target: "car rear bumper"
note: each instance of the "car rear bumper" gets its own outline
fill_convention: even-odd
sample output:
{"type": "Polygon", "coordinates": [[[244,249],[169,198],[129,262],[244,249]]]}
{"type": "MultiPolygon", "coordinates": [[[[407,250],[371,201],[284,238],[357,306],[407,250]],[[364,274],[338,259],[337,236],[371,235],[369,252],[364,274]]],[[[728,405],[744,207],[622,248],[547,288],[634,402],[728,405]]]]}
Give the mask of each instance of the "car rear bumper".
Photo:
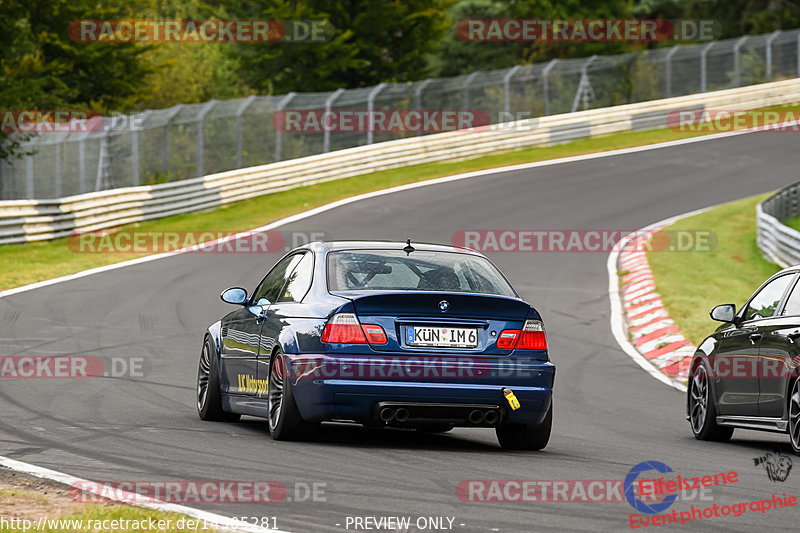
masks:
{"type": "MultiPolygon", "coordinates": [[[[369,423],[388,423],[379,417],[382,404],[409,409],[411,415],[408,424],[439,419],[455,425],[497,425],[469,422],[470,410],[478,409],[484,412],[495,410],[499,416],[497,423],[538,423],[544,418],[551,404],[555,367],[550,361],[514,360],[505,357],[483,358],[465,366],[463,358],[437,357],[418,366],[406,359],[394,365],[381,358],[360,359],[346,356],[295,356],[286,354],[287,362],[292,365],[291,381],[297,406],[304,419],[314,421],[343,419],[369,423]],[[513,391],[521,407],[513,411],[503,392],[504,388],[513,391]]],[[[415,358],[424,361],[425,356],[415,358]]]]}

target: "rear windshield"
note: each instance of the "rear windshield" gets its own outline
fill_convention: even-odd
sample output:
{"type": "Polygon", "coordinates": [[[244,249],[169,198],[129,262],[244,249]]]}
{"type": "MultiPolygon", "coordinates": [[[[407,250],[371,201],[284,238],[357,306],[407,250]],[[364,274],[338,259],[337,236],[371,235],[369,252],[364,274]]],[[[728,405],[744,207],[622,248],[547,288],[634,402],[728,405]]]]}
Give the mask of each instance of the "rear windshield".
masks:
{"type": "Polygon", "coordinates": [[[488,294],[512,297],[517,296],[512,288],[499,272],[489,261],[482,257],[452,252],[415,251],[410,254],[397,250],[360,250],[331,252],[328,257],[328,282],[330,291],[372,291],[376,290],[435,291],[488,294]]]}

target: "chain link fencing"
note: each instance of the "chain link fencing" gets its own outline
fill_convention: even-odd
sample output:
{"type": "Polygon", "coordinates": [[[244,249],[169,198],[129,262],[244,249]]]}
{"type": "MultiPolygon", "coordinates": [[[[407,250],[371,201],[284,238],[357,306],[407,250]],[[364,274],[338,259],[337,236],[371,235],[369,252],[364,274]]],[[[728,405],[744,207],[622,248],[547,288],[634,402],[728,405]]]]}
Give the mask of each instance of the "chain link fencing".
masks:
{"type": "Polygon", "coordinates": [[[32,155],[0,162],[0,200],[50,199],[109,189],[176,181],[246,167],[250,167],[424,133],[420,131],[285,131],[276,125],[276,117],[287,110],[347,111],[478,110],[495,124],[522,119],[738,87],[800,76],[800,29],[734,39],[656,49],[612,56],[566,59],[452,77],[399,84],[385,83],[372,87],[321,93],[294,93],[183,105],[123,117],[105,120],[106,125],[96,131],[37,134],[23,148],[32,155]]]}

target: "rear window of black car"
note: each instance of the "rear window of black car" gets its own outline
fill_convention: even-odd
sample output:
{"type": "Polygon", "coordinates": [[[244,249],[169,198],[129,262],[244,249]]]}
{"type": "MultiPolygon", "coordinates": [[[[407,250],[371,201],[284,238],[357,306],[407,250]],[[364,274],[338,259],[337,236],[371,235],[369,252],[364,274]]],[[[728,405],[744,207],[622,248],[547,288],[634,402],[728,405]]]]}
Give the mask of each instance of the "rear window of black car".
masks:
{"type": "Polygon", "coordinates": [[[408,254],[398,250],[358,250],[331,252],[328,256],[328,283],[330,291],[372,291],[379,290],[398,291],[431,291],[487,294],[516,297],[516,293],[492,263],[482,257],[454,252],[415,251],[408,254]]]}

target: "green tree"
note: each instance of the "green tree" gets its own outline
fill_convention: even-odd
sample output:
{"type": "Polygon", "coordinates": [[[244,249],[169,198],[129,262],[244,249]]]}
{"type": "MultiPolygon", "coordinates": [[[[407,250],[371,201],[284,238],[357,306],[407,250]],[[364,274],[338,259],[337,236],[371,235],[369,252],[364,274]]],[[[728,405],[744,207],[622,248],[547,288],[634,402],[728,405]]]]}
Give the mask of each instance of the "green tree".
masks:
{"type": "Polygon", "coordinates": [[[768,33],[780,29],[787,29],[800,26],[800,2],[789,0],[637,0],[633,13],[644,18],[659,18],[712,19],[720,22],[722,33],[718,38],[730,38],[750,34],[768,33]]]}
{"type": "MultiPolygon", "coordinates": [[[[68,32],[70,22],[85,19],[110,19],[128,17],[139,5],[139,0],[116,0],[104,3],[105,7],[92,0],[0,0],[0,100],[0,109],[90,109],[104,113],[129,109],[140,95],[148,69],[140,60],[140,56],[147,48],[129,43],[77,42],[70,39],[68,32]]],[[[18,148],[20,137],[0,133],[0,158],[7,157],[18,148]]]]}
{"type": "Polygon", "coordinates": [[[385,81],[401,82],[422,79],[430,73],[428,55],[436,50],[447,29],[445,10],[449,0],[310,0],[303,1],[277,0],[267,5],[260,1],[222,0],[222,11],[235,18],[293,20],[324,20],[332,29],[332,35],[325,41],[254,43],[237,44],[231,49],[242,65],[242,75],[248,84],[261,92],[271,93],[328,91],[343,87],[350,88],[370,86],[385,81]]]}
{"type": "MultiPolygon", "coordinates": [[[[152,71],[147,75],[141,97],[135,104],[136,109],[157,109],[170,107],[179,104],[199,103],[214,99],[229,99],[247,96],[253,92],[241,78],[238,58],[227,51],[232,44],[213,42],[167,42],[152,45],[142,54],[141,59],[152,71]]],[[[138,14],[138,18],[178,20],[203,19],[213,11],[201,0],[150,0],[148,6],[138,14]]]]}
{"type": "Polygon", "coordinates": [[[498,42],[462,40],[456,31],[459,22],[466,19],[528,19],[541,20],[564,19],[623,19],[631,16],[629,2],[625,0],[563,0],[558,2],[550,0],[461,0],[448,9],[452,31],[447,32],[439,53],[431,58],[436,76],[448,76],[468,73],[477,70],[487,70],[511,67],[515,65],[545,61],[555,58],[583,57],[595,54],[608,54],[623,53],[643,46],[620,42],[576,42],[572,43],[537,41],[526,42],[518,41],[504,41],[498,42]]]}

